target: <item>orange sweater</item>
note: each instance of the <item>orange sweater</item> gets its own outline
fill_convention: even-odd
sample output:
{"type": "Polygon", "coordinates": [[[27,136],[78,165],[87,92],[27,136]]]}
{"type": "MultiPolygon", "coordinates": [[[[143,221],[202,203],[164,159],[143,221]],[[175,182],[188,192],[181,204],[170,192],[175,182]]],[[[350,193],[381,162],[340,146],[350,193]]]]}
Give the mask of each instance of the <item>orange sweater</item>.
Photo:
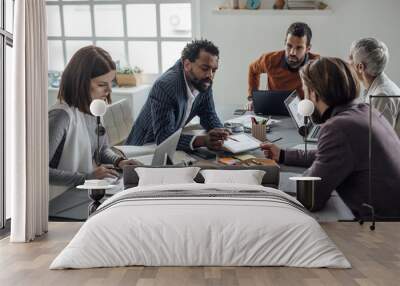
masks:
{"type": "MultiPolygon", "coordinates": [[[[293,71],[289,70],[284,60],[285,52],[283,49],[282,51],[278,51],[264,54],[257,60],[250,64],[249,69],[248,83],[249,87],[248,93],[250,97],[253,90],[259,90],[260,74],[267,73],[268,77],[268,89],[273,90],[292,90],[296,89],[300,97],[304,98],[301,80],[298,71],[293,71]]],[[[309,60],[319,58],[319,55],[308,53],[309,60]]]]}

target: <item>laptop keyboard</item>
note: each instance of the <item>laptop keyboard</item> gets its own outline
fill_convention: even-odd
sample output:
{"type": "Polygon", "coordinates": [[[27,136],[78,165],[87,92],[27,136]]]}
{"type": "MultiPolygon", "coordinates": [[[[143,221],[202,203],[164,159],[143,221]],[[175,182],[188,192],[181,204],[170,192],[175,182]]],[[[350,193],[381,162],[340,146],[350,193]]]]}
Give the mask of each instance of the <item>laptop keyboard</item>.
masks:
{"type": "Polygon", "coordinates": [[[313,128],[312,132],[309,137],[310,138],[315,139],[319,138],[318,137],[320,129],[320,125],[316,125],[318,126],[315,126],[315,128],[313,128]]]}

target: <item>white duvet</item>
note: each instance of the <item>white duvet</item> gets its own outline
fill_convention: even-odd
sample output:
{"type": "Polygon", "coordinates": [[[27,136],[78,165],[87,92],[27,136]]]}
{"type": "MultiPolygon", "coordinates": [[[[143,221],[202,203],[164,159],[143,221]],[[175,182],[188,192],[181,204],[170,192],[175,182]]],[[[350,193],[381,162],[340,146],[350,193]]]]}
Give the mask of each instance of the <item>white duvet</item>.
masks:
{"type": "Polygon", "coordinates": [[[103,203],[96,214],[89,218],[72,240],[51,264],[49,269],[105,267],[136,265],[155,266],[280,266],[350,268],[350,264],[344,256],[314,219],[299,208],[280,200],[249,197],[198,197],[146,198],[117,201],[122,198],[136,195],[140,192],[176,190],[206,192],[211,189],[215,191],[262,191],[273,197],[278,196],[291,202],[299,204],[295,199],[276,189],[257,186],[230,184],[183,184],[132,188],[115,195],[103,203]]]}

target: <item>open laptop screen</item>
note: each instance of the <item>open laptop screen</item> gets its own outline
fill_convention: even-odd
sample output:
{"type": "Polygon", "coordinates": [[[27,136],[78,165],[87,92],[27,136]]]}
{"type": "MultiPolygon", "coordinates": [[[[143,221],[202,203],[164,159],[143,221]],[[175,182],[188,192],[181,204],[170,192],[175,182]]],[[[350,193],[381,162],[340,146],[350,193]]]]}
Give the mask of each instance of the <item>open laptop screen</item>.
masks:
{"type": "Polygon", "coordinates": [[[297,96],[297,92],[293,92],[285,101],[285,104],[293,120],[298,128],[299,128],[302,126],[304,126],[304,117],[298,113],[297,108],[300,101],[299,97],[297,96]]]}
{"type": "Polygon", "coordinates": [[[252,92],[253,100],[254,113],[264,115],[280,115],[287,116],[289,115],[284,103],[285,99],[294,91],[270,90],[256,90],[252,92]]]}

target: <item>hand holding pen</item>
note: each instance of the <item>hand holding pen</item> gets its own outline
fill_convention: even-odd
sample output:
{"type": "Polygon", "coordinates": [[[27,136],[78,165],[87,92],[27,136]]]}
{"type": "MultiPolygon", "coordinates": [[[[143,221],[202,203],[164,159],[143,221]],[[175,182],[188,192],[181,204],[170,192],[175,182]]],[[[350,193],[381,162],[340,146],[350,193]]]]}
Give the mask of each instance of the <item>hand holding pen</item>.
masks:
{"type": "Polygon", "coordinates": [[[220,150],[222,147],[225,140],[227,140],[231,133],[228,129],[222,128],[215,128],[211,130],[210,130],[206,136],[203,136],[205,141],[203,146],[207,146],[209,149],[214,150],[220,150]]]}
{"type": "Polygon", "coordinates": [[[282,139],[282,137],[276,139],[271,141],[267,141],[260,144],[260,147],[263,151],[266,158],[271,159],[277,162],[279,162],[280,155],[280,151],[281,149],[276,145],[274,143],[282,139]]]}

